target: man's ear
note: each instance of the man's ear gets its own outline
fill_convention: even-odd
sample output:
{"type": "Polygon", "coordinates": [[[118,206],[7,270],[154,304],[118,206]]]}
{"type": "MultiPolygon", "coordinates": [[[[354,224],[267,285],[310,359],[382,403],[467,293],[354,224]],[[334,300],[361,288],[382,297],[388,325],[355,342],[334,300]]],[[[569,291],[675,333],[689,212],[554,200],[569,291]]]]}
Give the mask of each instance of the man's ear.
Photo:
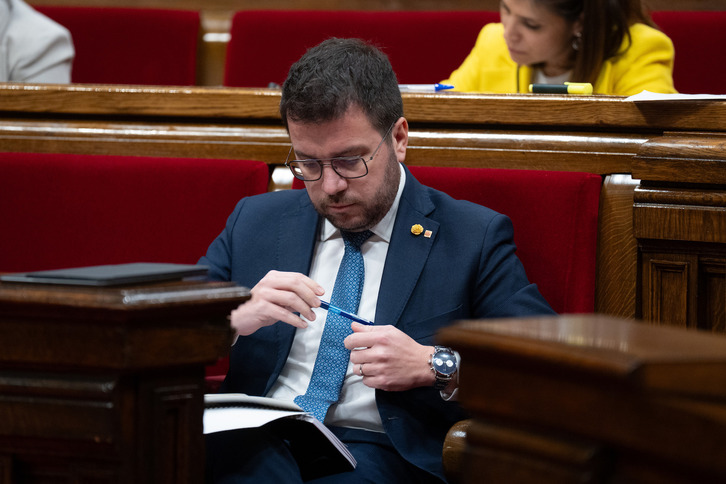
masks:
{"type": "Polygon", "coordinates": [[[393,144],[394,153],[396,154],[397,161],[401,163],[405,162],[406,152],[408,141],[408,124],[406,118],[400,117],[396,122],[392,129],[391,136],[393,144]]]}

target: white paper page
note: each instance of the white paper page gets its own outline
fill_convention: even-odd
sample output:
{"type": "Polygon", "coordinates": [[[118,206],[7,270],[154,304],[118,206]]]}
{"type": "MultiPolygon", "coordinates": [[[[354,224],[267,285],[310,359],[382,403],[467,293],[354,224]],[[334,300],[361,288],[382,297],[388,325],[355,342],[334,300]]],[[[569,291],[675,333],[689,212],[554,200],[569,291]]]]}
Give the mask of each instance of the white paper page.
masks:
{"type": "Polygon", "coordinates": [[[700,94],[665,94],[653,93],[644,89],[641,93],[627,97],[626,101],[643,102],[661,101],[696,100],[726,100],[726,95],[700,94]]]}
{"type": "Polygon", "coordinates": [[[299,411],[286,411],[257,408],[241,408],[226,407],[222,408],[206,409],[204,413],[203,422],[204,434],[235,429],[258,427],[263,425],[273,420],[291,415],[296,415],[300,413],[299,411]]]}

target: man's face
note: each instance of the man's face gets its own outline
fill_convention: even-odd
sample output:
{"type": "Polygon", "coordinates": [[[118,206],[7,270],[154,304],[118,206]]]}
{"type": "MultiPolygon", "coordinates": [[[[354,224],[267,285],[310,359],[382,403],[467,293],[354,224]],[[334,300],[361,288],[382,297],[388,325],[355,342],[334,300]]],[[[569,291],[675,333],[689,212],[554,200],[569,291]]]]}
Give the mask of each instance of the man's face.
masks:
{"type": "Polygon", "coordinates": [[[288,120],[288,128],[296,159],[327,159],[337,157],[362,156],[368,165],[368,174],[362,178],[346,179],[337,174],[328,163],[324,166],[322,176],[319,180],[305,182],[308,194],[317,211],[339,229],[350,231],[362,231],[370,228],[380,221],[389,210],[397,192],[400,175],[398,163],[404,161],[407,142],[407,124],[405,118],[400,118],[393,127],[390,134],[378,151],[372,161],[368,160],[381,142],[382,136],[373,126],[360,108],[353,104],[340,119],[319,123],[304,123],[288,120]]]}

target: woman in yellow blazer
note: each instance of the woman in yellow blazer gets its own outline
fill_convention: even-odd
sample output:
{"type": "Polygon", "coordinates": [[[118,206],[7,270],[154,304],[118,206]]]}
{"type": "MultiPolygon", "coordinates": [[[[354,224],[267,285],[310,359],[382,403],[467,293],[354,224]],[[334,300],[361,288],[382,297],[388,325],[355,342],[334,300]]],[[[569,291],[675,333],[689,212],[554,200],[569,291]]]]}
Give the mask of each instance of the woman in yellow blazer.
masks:
{"type": "Polygon", "coordinates": [[[671,40],[664,34],[651,26],[638,0],[500,0],[501,23],[486,25],[482,30],[472,51],[459,68],[441,83],[453,85],[455,91],[502,93],[528,92],[530,83],[561,84],[566,81],[591,83],[595,94],[630,95],[646,90],[661,93],[675,93],[672,77],[674,50],[671,40]]]}

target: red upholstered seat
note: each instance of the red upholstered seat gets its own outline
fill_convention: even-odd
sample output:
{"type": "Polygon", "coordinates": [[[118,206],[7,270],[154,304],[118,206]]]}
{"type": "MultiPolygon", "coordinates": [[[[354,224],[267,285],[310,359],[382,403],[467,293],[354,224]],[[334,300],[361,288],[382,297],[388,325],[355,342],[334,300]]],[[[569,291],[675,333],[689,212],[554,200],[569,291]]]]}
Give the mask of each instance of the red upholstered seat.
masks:
{"type": "Polygon", "coordinates": [[[159,9],[52,6],[37,6],[37,10],[64,26],[71,32],[76,52],[72,73],[72,83],[144,84],[149,85],[196,85],[197,51],[200,19],[198,11],[190,11],[159,9]]]}
{"type": "Polygon", "coordinates": [[[309,48],[330,37],[356,37],[372,41],[388,55],[401,84],[435,83],[448,77],[462,62],[474,46],[478,33],[486,23],[499,20],[499,12],[470,11],[282,11],[241,11],[234,14],[227,53],[224,84],[228,86],[247,87],[267,87],[270,82],[282,84],[291,65],[309,48]]]}
{"type": "MultiPolygon", "coordinates": [[[[587,173],[520,170],[409,166],[411,173],[422,183],[442,191],[457,199],[468,200],[491,208],[510,217],[514,227],[514,240],[517,247],[517,254],[525,268],[529,279],[538,285],[540,291],[557,313],[589,313],[594,311],[597,230],[601,176],[587,173]]],[[[293,188],[300,188],[304,185],[295,178],[293,188]]]]}
{"type": "MultiPolygon", "coordinates": [[[[0,153],[0,272],[15,272],[130,262],[154,262],[195,263],[223,228],[237,201],[242,197],[267,192],[269,172],[266,163],[244,160],[164,158],[58,154],[0,153]]],[[[217,386],[226,373],[228,359],[224,358],[206,370],[211,391],[217,386]]]]}
{"type": "Polygon", "coordinates": [[[266,164],[257,161],[60,154],[0,153],[0,216],[3,232],[0,242],[0,272],[28,271],[91,265],[146,261],[153,262],[195,263],[223,228],[237,201],[242,197],[267,191],[268,171],[266,164]]]}
{"type": "Polygon", "coordinates": [[[601,177],[590,173],[492,169],[422,167],[412,166],[410,171],[422,183],[445,192],[455,198],[468,200],[491,208],[510,217],[514,227],[514,237],[518,256],[522,262],[531,281],[536,283],[543,296],[558,313],[588,313],[594,311],[597,226],[601,177]]]}
{"type": "Polygon", "coordinates": [[[652,14],[653,21],[672,39],[675,48],[674,79],[675,88],[682,93],[696,94],[700,93],[711,94],[726,94],[726,55],[723,48],[726,43],[726,11],[657,11],[652,14]]]}

